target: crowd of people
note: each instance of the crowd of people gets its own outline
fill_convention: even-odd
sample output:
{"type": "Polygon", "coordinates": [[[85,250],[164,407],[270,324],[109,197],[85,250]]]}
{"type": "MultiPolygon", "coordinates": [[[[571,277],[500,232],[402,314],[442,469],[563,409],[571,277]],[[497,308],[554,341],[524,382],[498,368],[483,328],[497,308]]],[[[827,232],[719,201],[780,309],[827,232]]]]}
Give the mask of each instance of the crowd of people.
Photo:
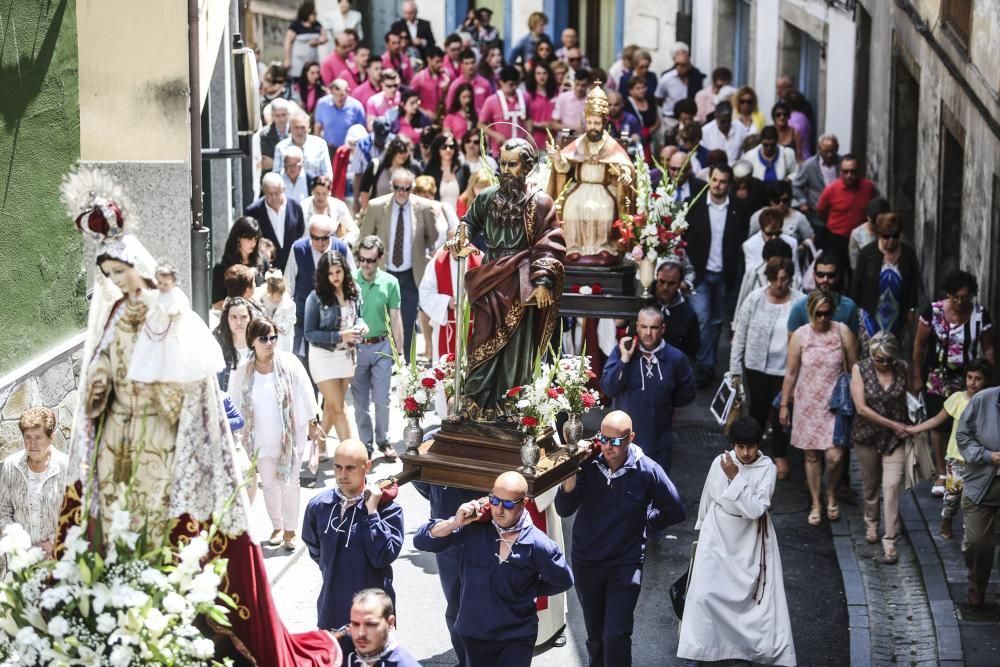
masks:
{"type": "MultiPolygon", "coordinates": [[[[937,476],[931,492],[943,498],[941,536],[949,540],[961,507],[971,605],[981,606],[993,563],[993,527],[1000,500],[1000,389],[990,389],[995,358],[991,316],[975,301],[979,285],[971,274],[957,269],[944,277],[942,299],[928,301],[917,254],[903,238],[903,223],[832,134],[819,135],[812,107],[787,76],[776,81],[777,104],[761,111],[753,88],[735,85],[726,67],[702,74],[684,44],[674,46],[672,66],[657,76],[649,52],[630,44],[607,69],[587,60],[571,27],[553,44],[544,13],[530,15],[527,34],[507,49],[485,8],[474,9],[441,46],[411,1],[376,50],[364,36],[361,15],[343,0],[329,17],[304,2],[286,34],[284,61],[268,64],[261,75],[262,127],[254,142],[261,195],[234,222],[212,275],[212,296],[225,369],[218,375],[234,435],[248,457],[254,455],[274,546],[294,550],[302,541],[323,574],[316,624],[343,631],[343,650],[352,665],[418,665],[394,640],[395,606],[392,565],[403,547],[404,516],[391,491],[365,481],[377,450],[388,462],[398,458],[389,433],[392,351],[433,362],[454,350],[457,264],[444,246],[479,194],[493,183],[497,148],[514,137],[541,144],[584,133],[584,100],[594,85],[605,87],[610,113],[607,130],[690,204],[685,254],[658,263],[654,301],[637,312],[635,335],[621,335],[596,382],[613,409],[603,419],[592,456],[549,499],[559,517],[576,516],[568,565],[560,543],[532,521],[542,503],[528,497],[526,480],[517,472],[502,473],[487,496],[445,487],[424,487],[433,517],[418,529],[412,544],[437,556],[452,644],[462,665],[528,665],[537,642],[557,639],[565,618],[541,636],[538,600],[576,588],[586,630],[589,665],[628,665],[646,546],[687,515],[671,479],[672,414],[718,380],[718,353],[729,339],[728,377],[749,408],[729,429],[732,450],[713,459],[698,510],[700,543],[691,567],[677,655],[692,660],[738,659],[770,664],[796,664],[776,538],[767,512],[777,483],[790,483],[789,445],[804,452],[810,527],[838,520],[848,457],[860,461],[867,542],[882,544],[884,564],[896,563],[905,448],[929,430],[937,476]],[[309,441],[317,443],[314,463],[333,458],[336,486],[313,497],[299,526],[299,472],[311,455],[309,441]],[[345,411],[350,391],[357,434],[345,411]]],[[[40,548],[51,553],[66,458],[51,446],[56,416],[34,407],[20,417],[25,450],[7,458],[0,473],[0,527],[20,522],[40,548]]]]}

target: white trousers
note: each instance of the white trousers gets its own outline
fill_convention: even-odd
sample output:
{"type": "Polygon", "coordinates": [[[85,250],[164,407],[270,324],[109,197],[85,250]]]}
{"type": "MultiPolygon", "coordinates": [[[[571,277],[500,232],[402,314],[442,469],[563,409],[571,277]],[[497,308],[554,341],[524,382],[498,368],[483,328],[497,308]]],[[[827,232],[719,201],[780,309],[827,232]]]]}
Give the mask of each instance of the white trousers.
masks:
{"type": "Polygon", "coordinates": [[[260,457],[258,461],[258,469],[260,476],[265,506],[274,530],[283,530],[291,532],[297,532],[299,517],[300,496],[298,474],[297,469],[284,481],[277,479],[278,457],[260,457]]]}

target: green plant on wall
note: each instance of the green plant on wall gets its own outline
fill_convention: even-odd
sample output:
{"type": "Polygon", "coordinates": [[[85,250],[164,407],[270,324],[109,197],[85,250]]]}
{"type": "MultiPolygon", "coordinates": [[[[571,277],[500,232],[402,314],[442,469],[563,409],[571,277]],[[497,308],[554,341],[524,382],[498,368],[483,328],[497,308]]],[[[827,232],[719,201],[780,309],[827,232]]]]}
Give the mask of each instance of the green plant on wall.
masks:
{"type": "Polygon", "coordinates": [[[80,155],[78,69],[75,0],[25,2],[21,0],[0,0],[0,137],[0,283],[4,299],[0,300],[0,375],[82,329],[86,318],[86,279],[81,260],[81,239],[62,207],[58,192],[61,179],[80,155]]]}

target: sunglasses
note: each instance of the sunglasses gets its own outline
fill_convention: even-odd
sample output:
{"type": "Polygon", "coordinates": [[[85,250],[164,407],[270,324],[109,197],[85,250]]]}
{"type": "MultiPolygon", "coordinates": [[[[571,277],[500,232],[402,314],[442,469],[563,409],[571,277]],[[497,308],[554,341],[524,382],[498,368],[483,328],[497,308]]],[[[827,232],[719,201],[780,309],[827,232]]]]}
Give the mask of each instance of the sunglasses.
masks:
{"type": "Polygon", "coordinates": [[[836,272],[832,272],[814,271],[814,276],[817,278],[832,278],[830,279],[836,278],[837,274],[836,272]]]}
{"type": "Polygon", "coordinates": [[[880,237],[886,239],[898,239],[901,237],[901,233],[897,232],[896,233],[886,234],[880,234],[880,237]]]}
{"type": "Polygon", "coordinates": [[[492,506],[501,506],[507,510],[511,510],[524,501],[525,497],[515,500],[502,499],[492,494],[487,497],[492,506]]]}
{"type": "Polygon", "coordinates": [[[739,105],[752,105],[754,100],[747,98],[743,99],[739,99],[738,102],[739,105]]]}
{"type": "Polygon", "coordinates": [[[778,112],[774,114],[775,119],[776,118],[781,118],[786,117],[789,115],[787,113],[783,112],[778,112]]]}
{"type": "Polygon", "coordinates": [[[629,432],[622,436],[615,437],[607,436],[602,433],[597,434],[594,439],[597,442],[601,444],[608,444],[616,447],[627,443],[632,434],[630,430],[629,432]]]}
{"type": "Polygon", "coordinates": [[[319,242],[328,241],[331,239],[332,235],[328,235],[318,236],[310,234],[311,240],[319,242]]]}
{"type": "Polygon", "coordinates": [[[410,192],[412,189],[412,185],[408,186],[401,186],[393,185],[393,190],[396,192],[410,192]]]}
{"type": "Polygon", "coordinates": [[[456,144],[450,143],[452,144],[445,144],[441,146],[441,149],[448,150],[454,150],[457,148],[456,144]]]}
{"type": "Polygon", "coordinates": [[[258,342],[262,344],[271,344],[275,343],[278,339],[278,335],[274,334],[272,335],[262,335],[257,337],[258,342]]]}
{"type": "Polygon", "coordinates": [[[818,319],[828,319],[832,318],[833,314],[833,310],[817,310],[815,313],[815,317],[818,319]]]}
{"type": "Polygon", "coordinates": [[[378,258],[373,258],[359,257],[357,261],[361,264],[375,264],[378,262],[378,258]]]}

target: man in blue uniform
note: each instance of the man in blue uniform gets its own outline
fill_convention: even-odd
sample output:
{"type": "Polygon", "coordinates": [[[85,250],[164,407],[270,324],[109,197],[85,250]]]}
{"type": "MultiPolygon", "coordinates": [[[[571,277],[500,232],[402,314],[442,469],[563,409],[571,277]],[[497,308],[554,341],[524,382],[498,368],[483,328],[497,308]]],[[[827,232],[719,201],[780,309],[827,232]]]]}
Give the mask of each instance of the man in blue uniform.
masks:
{"type": "Polygon", "coordinates": [[[334,457],[337,486],[314,497],[307,506],[303,522],[302,538],[312,558],[320,567],[323,582],[317,603],[318,627],[325,629],[338,629],[348,624],[354,594],[364,588],[381,588],[394,600],[391,563],[399,556],[403,541],[403,518],[401,506],[392,501],[381,506],[382,490],[372,485],[366,486],[366,474],[372,466],[365,445],[357,440],[344,440],[337,447],[334,457]]]}
{"type": "Polygon", "coordinates": [[[696,389],[692,369],[685,354],[664,341],[663,313],[656,307],[645,307],[637,314],[637,341],[630,337],[623,337],[604,365],[601,381],[601,390],[613,400],[613,407],[632,416],[635,421],[635,443],[669,475],[671,463],[672,421],[674,408],[689,404],[694,400],[696,389]]]}
{"type": "Polygon", "coordinates": [[[647,528],[662,530],[685,519],[685,509],[677,491],[660,466],[633,443],[636,436],[629,414],[614,410],[603,419],[599,436],[601,453],[583,464],[577,474],[562,483],[555,499],[556,510],[563,518],[577,513],[573,528],[572,558],[575,583],[588,635],[587,647],[590,667],[628,667],[631,663],[631,639],[634,611],[640,592],[647,528]]]}
{"type": "Polygon", "coordinates": [[[397,644],[394,634],[396,621],[393,601],[387,593],[377,588],[368,588],[360,591],[353,596],[350,612],[349,634],[353,645],[353,651],[347,654],[346,666],[353,667],[420,667],[420,663],[408,652],[397,644]]]}
{"type": "Polygon", "coordinates": [[[469,667],[529,667],[537,633],[536,597],[559,594],[573,585],[573,576],[559,547],[533,524],[523,505],[527,495],[527,482],[519,473],[512,471],[498,476],[488,499],[464,502],[450,519],[430,521],[419,529],[414,538],[414,546],[423,551],[437,552],[460,544],[460,603],[455,629],[462,639],[469,667]],[[485,503],[489,504],[491,516],[487,521],[479,521],[485,503]]]}

